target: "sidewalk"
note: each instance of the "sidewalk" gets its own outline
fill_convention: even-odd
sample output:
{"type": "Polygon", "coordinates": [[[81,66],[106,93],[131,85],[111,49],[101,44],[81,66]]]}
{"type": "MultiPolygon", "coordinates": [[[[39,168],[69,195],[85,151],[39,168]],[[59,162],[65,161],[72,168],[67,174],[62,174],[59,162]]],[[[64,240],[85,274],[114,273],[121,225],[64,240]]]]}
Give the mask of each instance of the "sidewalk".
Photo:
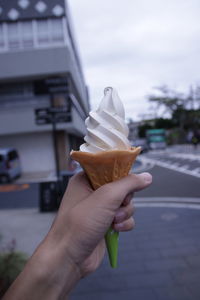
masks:
{"type": "MultiPolygon", "coordinates": [[[[153,207],[136,205],[136,210],[135,214],[136,228],[131,232],[120,234],[119,245],[119,264],[117,269],[111,269],[109,265],[107,256],[98,271],[82,280],[71,295],[71,300],[116,300],[120,299],[133,300],[200,300],[200,288],[199,284],[200,272],[200,209],[169,207],[153,207]]],[[[0,231],[4,238],[5,244],[14,237],[17,242],[17,248],[31,254],[37,245],[45,235],[49,228],[53,220],[55,214],[51,213],[40,214],[36,209],[17,209],[15,210],[0,210],[0,231]]]]}

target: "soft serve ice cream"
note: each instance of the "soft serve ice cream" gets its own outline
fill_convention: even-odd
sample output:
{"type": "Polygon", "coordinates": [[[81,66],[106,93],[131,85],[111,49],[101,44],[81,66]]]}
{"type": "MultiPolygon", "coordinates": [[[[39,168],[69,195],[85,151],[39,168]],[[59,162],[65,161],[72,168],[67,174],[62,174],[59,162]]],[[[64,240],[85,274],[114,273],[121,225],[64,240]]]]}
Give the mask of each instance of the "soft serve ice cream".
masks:
{"type": "Polygon", "coordinates": [[[123,105],[115,89],[108,87],[104,91],[104,97],[101,102],[98,109],[90,112],[88,117],[85,122],[87,129],[87,133],[84,139],[85,143],[80,146],[80,151],[87,152],[96,153],[100,151],[117,150],[130,150],[130,145],[128,139],[128,127],[125,122],[125,113],[123,105]]]}
{"type": "MultiPolygon", "coordinates": [[[[128,128],[125,122],[125,114],[123,105],[115,89],[109,87],[104,90],[104,97],[101,102],[98,109],[89,113],[89,116],[86,120],[87,133],[84,139],[85,143],[80,146],[80,151],[71,151],[71,158],[79,162],[87,175],[92,187],[95,190],[105,184],[127,176],[135,160],[141,149],[138,147],[131,147],[128,140],[128,128]]],[[[119,233],[114,231],[111,226],[106,233],[105,238],[111,266],[114,268],[117,266],[118,240],[119,233]]]]}

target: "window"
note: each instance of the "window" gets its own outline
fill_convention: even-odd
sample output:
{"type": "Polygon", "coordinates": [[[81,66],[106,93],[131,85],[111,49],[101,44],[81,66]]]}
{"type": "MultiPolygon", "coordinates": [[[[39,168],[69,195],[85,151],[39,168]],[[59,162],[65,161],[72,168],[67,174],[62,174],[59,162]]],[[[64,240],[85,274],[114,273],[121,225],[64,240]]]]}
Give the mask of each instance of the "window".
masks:
{"type": "Polygon", "coordinates": [[[18,96],[31,96],[33,93],[33,89],[32,82],[17,82],[19,83],[14,83],[0,84],[0,97],[18,96]]]}
{"type": "Polygon", "coordinates": [[[64,41],[64,35],[63,28],[62,19],[51,19],[50,22],[50,31],[52,43],[56,43],[59,42],[59,43],[64,41]]]}
{"type": "Polygon", "coordinates": [[[0,23],[0,50],[9,50],[16,51],[22,49],[27,49],[35,47],[51,46],[55,45],[64,44],[65,41],[64,36],[65,36],[63,18],[48,18],[50,19],[45,19],[15,22],[6,23],[0,23]]]}
{"type": "Polygon", "coordinates": [[[30,21],[25,21],[20,23],[21,27],[21,31],[22,47],[25,48],[32,48],[33,46],[33,31],[32,22],[30,21]]]}
{"type": "Polygon", "coordinates": [[[10,161],[16,159],[18,159],[18,155],[16,151],[14,149],[12,152],[11,150],[8,154],[8,160],[10,161]]]}
{"type": "Polygon", "coordinates": [[[8,96],[15,95],[22,95],[23,93],[23,85],[21,84],[1,84],[0,87],[0,96],[6,96],[10,95],[8,96]]]}
{"type": "Polygon", "coordinates": [[[38,44],[41,45],[45,45],[49,44],[49,25],[48,20],[38,20],[37,23],[37,36],[38,44]]]}
{"type": "Polygon", "coordinates": [[[7,31],[8,37],[7,35],[8,41],[8,46],[11,50],[15,50],[20,48],[20,44],[19,31],[19,24],[17,23],[8,23],[7,26],[7,31]]]}
{"type": "Polygon", "coordinates": [[[4,48],[5,46],[4,35],[4,31],[3,24],[0,24],[0,49],[4,48]]]}

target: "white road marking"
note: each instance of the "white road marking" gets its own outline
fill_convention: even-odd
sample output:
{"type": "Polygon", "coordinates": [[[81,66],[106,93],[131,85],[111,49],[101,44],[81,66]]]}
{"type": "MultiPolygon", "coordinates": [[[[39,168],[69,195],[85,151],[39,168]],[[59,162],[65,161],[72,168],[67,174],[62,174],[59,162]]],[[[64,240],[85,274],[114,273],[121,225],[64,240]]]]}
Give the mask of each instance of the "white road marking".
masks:
{"type": "Polygon", "coordinates": [[[189,166],[190,165],[185,165],[178,167],[168,163],[159,161],[156,159],[149,158],[145,157],[142,157],[141,160],[146,163],[149,162],[154,163],[155,165],[163,167],[169,169],[174,170],[178,172],[186,174],[186,175],[190,175],[195,177],[200,178],[200,173],[193,170],[188,170],[189,166]]]}
{"type": "Polygon", "coordinates": [[[172,213],[168,212],[170,213],[165,213],[161,215],[161,219],[165,221],[168,221],[169,222],[174,220],[178,218],[179,216],[179,215],[175,213],[172,213]]]}
{"type": "Polygon", "coordinates": [[[200,210],[200,197],[198,198],[175,197],[147,197],[139,198],[141,197],[138,197],[134,198],[134,203],[135,207],[164,207],[181,208],[196,209],[200,210]]]}
{"type": "Polygon", "coordinates": [[[176,163],[170,162],[171,165],[175,168],[180,167],[180,163],[176,163]]]}
{"type": "Polygon", "coordinates": [[[165,207],[180,208],[195,209],[200,210],[200,205],[192,204],[176,203],[137,203],[136,202],[135,207],[165,207]]]}
{"type": "Polygon", "coordinates": [[[186,159],[194,161],[194,160],[199,161],[200,161],[200,155],[198,152],[197,154],[191,153],[180,153],[161,151],[153,152],[152,150],[151,154],[154,156],[161,155],[166,155],[173,158],[186,159]]]}
{"type": "Polygon", "coordinates": [[[191,154],[187,153],[171,153],[169,154],[171,158],[172,157],[182,159],[186,159],[194,161],[195,160],[200,161],[200,155],[191,154]]]}
{"type": "Polygon", "coordinates": [[[151,202],[149,203],[155,202],[157,202],[178,203],[176,202],[181,203],[179,202],[183,203],[196,204],[200,205],[200,196],[198,197],[165,197],[134,197],[134,202],[151,202]]]}
{"type": "Polygon", "coordinates": [[[193,169],[193,172],[198,173],[196,174],[200,173],[200,167],[193,169]]]}
{"type": "Polygon", "coordinates": [[[184,170],[188,170],[189,169],[189,165],[183,165],[179,167],[181,168],[179,169],[184,170]]]}

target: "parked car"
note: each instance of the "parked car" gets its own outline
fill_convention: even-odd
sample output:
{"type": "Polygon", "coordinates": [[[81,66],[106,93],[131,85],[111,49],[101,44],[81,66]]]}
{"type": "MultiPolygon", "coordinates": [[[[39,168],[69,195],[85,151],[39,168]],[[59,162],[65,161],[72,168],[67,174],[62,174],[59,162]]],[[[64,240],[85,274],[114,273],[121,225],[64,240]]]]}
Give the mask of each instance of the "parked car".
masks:
{"type": "Polygon", "coordinates": [[[5,183],[10,182],[21,175],[21,168],[20,163],[19,156],[16,149],[12,148],[0,148],[0,181],[1,183],[5,183]]]}

